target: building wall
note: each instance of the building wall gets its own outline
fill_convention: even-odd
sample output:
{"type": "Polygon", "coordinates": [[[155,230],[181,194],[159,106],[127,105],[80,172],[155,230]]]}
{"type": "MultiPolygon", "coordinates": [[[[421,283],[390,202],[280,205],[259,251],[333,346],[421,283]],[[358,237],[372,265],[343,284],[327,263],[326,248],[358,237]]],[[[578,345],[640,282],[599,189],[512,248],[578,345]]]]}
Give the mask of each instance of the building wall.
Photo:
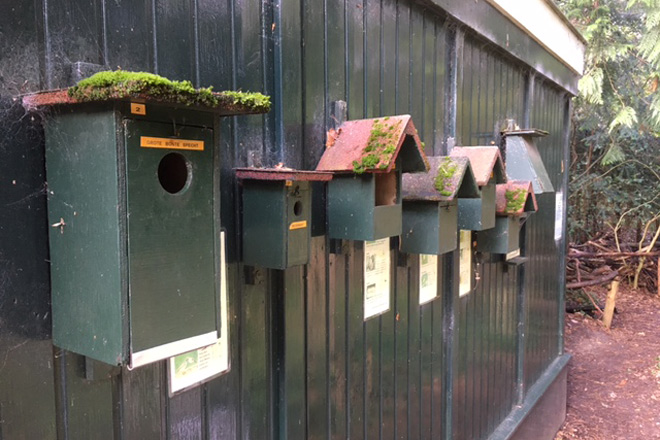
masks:
{"type": "MultiPolygon", "coordinates": [[[[248,280],[240,258],[240,213],[237,208],[238,189],[231,168],[285,162],[286,166],[313,169],[323,152],[326,130],[332,123],[331,102],[346,100],[350,119],[410,112],[430,155],[446,153],[448,137],[461,145],[490,144],[497,124],[508,117],[552,133],[539,144],[555,188],[565,188],[561,159],[565,159],[568,93],[437,8],[406,0],[323,1],[283,0],[274,3],[243,0],[153,0],[147,3],[124,0],[38,0],[0,5],[0,250],[0,439],[161,439],[375,438],[406,439],[439,438],[486,439],[561,351],[560,283],[562,242],[553,240],[555,195],[543,196],[527,228],[529,262],[523,267],[509,267],[486,256],[480,261],[480,283],[474,293],[459,299],[456,286],[457,254],[442,257],[441,298],[419,307],[417,257],[398,253],[397,238],[392,239],[392,311],[364,322],[362,318],[362,242],[331,243],[324,235],[313,238],[311,264],[282,272],[257,269],[248,280]],[[43,137],[38,116],[27,114],[11,98],[21,93],[70,85],[72,62],[94,63],[127,70],[144,70],[214,88],[260,91],[273,96],[273,110],[265,116],[242,116],[222,120],[222,223],[228,233],[231,372],[173,398],[168,395],[165,361],[134,370],[102,371],[97,380],[85,380],[85,358],[53,347],[50,340],[49,285],[43,137]]],[[[316,229],[323,229],[323,218],[314,218],[316,229]]]]}

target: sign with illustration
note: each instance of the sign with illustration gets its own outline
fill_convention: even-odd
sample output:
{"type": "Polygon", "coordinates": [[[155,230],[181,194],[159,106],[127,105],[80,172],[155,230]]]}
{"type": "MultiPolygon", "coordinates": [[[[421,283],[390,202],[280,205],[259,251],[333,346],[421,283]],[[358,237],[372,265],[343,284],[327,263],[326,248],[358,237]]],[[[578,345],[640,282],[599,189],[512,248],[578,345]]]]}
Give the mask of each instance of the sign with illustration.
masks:
{"type": "Polygon", "coordinates": [[[170,358],[168,363],[169,371],[169,390],[172,394],[197,385],[228,371],[230,367],[229,358],[229,327],[228,322],[229,318],[227,292],[227,283],[225,259],[225,232],[221,231],[221,263],[220,278],[221,286],[220,303],[221,315],[220,337],[215,344],[170,358]]]}
{"type": "Polygon", "coordinates": [[[437,255],[421,254],[419,258],[419,271],[420,275],[419,286],[419,301],[420,305],[429,302],[437,297],[438,289],[438,259],[437,255]]]}
{"type": "Polygon", "coordinates": [[[390,273],[391,269],[390,256],[390,238],[386,238],[378,240],[365,242],[364,261],[364,320],[383,313],[389,310],[390,306],[390,273]]]}

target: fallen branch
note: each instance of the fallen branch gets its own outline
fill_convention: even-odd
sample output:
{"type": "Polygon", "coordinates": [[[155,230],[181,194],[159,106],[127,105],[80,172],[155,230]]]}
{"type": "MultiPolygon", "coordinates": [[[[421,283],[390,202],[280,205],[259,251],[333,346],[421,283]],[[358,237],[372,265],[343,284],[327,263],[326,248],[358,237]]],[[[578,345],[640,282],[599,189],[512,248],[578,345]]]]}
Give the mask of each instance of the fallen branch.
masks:
{"type": "Polygon", "coordinates": [[[602,277],[591,280],[579,282],[569,283],[566,286],[567,289],[573,289],[603,284],[613,279],[619,275],[618,269],[602,277]]]}

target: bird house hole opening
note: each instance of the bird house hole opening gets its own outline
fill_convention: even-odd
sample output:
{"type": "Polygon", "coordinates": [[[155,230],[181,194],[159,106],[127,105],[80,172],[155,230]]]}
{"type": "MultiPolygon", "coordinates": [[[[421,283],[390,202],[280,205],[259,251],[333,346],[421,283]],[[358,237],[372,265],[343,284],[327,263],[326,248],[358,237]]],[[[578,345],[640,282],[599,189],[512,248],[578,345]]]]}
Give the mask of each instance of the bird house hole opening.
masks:
{"type": "Polygon", "coordinates": [[[385,173],[375,173],[375,202],[376,206],[388,206],[397,204],[398,200],[398,177],[396,171],[385,173]]]}
{"type": "Polygon", "coordinates": [[[191,173],[191,166],[187,159],[180,153],[169,153],[162,158],[158,167],[158,179],[163,189],[171,194],[177,194],[184,190],[190,181],[191,173]]]}

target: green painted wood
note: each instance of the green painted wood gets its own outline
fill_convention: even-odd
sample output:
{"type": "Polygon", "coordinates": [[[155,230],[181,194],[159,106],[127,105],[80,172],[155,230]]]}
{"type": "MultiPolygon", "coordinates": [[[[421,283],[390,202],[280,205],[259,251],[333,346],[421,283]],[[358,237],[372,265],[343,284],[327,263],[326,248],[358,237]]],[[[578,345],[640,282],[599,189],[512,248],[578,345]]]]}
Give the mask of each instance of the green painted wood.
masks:
{"type": "Polygon", "coordinates": [[[410,428],[408,407],[409,397],[408,377],[410,366],[408,359],[409,344],[407,331],[410,311],[410,305],[408,299],[408,294],[410,286],[410,266],[396,266],[396,290],[394,294],[395,314],[395,345],[394,349],[395,363],[394,369],[395,377],[395,387],[394,391],[395,409],[394,439],[405,439],[410,438],[410,428]]]}
{"type": "Polygon", "coordinates": [[[244,286],[241,299],[241,310],[239,320],[239,343],[237,347],[237,354],[240,358],[240,383],[241,429],[240,434],[243,439],[261,438],[266,439],[272,437],[274,430],[272,407],[273,397],[271,387],[273,366],[270,351],[272,343],[269,330],[271,309],[268,288],[269,280],[265,271],[259,269],[255,277],[255,284],[244,286]]]}
{"type": "Polygon", "coordinates": [[[154,68],[157,73],[172,79],[181,80],[187,79],[197,83],[195,68],[197,54],[194,39],[196,28],[197,16],[194,11],[192,2],[185,0],[156,0],[152,3],[154,7],[154,17],[155,23],[154,36],[154,68]]]}
{"type": "Polygon", "coordinates": [[[176,395],[169,399],[167,406],[168,436],[174,439],[183,439],[200,440],[204,438],[205,425],[203,426],[205,419],[200,416],[203,410],[204,400],[204,387],[197,387],[176,395]]]}
{"type": "Polygon", "coordinates": [[[84,357],[64,350],[56,350],[54,354],[57,396],[58,428],[58,438],[73,439],[83,438],[99,440],[113,438],[116,431],[116,423],[114,415],[113,388],[113,382],[111,378],[106,378],[96,381],[85,381],[84,362],[84,357]]]}
{"type": "Polygon", "coordinates": [[[138,71],[154,71],[153,45],[146,43],[153,40],[153,12],[151,2],[145,2],[139,5],[127,0],[118,0],[111,2],[106,2],[104,6],[107,28],[113,30],[105,33],[107,49],[105,55],[106,63],[113,68],[120,66],[124,69],[138,71]]]}
{"type": "Polygon", "coordinates": [[[458,241],[458,207],[456,202],[449,204],[442,204],[434,202],[423,202],[403,201],[402,225],[403,229],[401,251],[409,253],[438,255],[453,251],[457,247],[458,241]]]}
{"type": "Polygon", "coordinates": [[[367,386],[365,374],[365,335],[364,312],[364,283],[363,279],[364,267],[364,246],[362,242],[349,242],[348,257],[347,296],[347,363],[348,399],[347,412],[349,437],[354,438],[364,438],[366,418],[365,391],[367,386]]]}
{"type": "Polygon", "coordinates": [[[168,393],[165,376],[166,372],[165,362],[160,362],[129,371],[123,368],[121,375],[115,380],[119,382],[115,385],[118,389],[115,405],[118,405],[119,419],[115,429],[120,429],[123,438],[136,438],[148,440],[156,440],[165,437],[169,428],[166,424],[168,404],[164,398],[168,393]]]}
{"type": "Polygon", "coordinates": [[[68,113],[49,120],[46,126],[46,158],[48,165],[47,175],[49,186],[48,225],[57,224],[64,218],[66,225],[60,233],[49,233],[50,248],[53,327],[53,344],[111,364],[120,364],[126,357],[126,331],[123,326],[127,301],[122,283],[122,270],[120,264],[122,250],[119,219],[123,211],[117,210],[120,191],[117,164],[119,160],[116,138],[117,127],[114,113],[106,111],[91,111],[84,113],[68,113]],[[82,192],[81,188],[96,189],[82,192]]]}
{"type": "Polygon", "coordinates": [[[445,400],[445,394],[447,390],[445,386],[446,373],[448,364],[445,354],[446,342],[445,344],[446,336],[444,321],[444,303],[445,297],[450,294],[443,287],[446,285],[443,258],[438,258],[438,298],[432,301],[433,324],[432,334],[433,338],[431,346],[432,354],[431,360],[432,364],[432,381],[431,385],[432,391],[431,424],[432,438],[442,438],[446,423],[445,416],[446,403],[445,400]]]}
{"type": "Polygon", "coordinates": [[[306,401],[307,439],[322,439],[330,437],[330,429],[331,419],[330,406],[332,389],[329,375],[330,371],[329,344],[331,330],[329,326],[329,292],[326,288],[328,280],[326,272],[329,268],[326,259],[325,237],[317,237],[312,239],[310,263],[305,269],[306,275],[305,327],[306,351],[306,401]]]}
{"type": "Polygon", "coordinates": [[[215,242],[213,187],[213,131],[179,126],[174,134],[172,125],[128,120],[126,126],[128,239],[131,350],[135,352],[214,331],[216,327],[216,302],[217,290],[214,252],[215,242]],[[189,172],[188,180],[181,192],[173,194],[165,190],[159,180],[159,171],[163,158],[172,154],[185,158],[189,172]],[[204,140],[205,151],[181,151],[173,153],[169,150],[140,148],[141,136],[170,137],[176,134],[183,139],[204,140]]]}
{"type": "Polygon", "coordinates": [[[348,375],[348,351],[347,336],[349,321],[347,287],[345,275],[347,270],[348,258],[346,254],[330,253],[328,257],[328,332],[328,350],[330,402],[329,416],[330,432],[330,439],[337,440],[347,438],[349,427],[349,415],[348,392],[349,388],[348,375]]]}

